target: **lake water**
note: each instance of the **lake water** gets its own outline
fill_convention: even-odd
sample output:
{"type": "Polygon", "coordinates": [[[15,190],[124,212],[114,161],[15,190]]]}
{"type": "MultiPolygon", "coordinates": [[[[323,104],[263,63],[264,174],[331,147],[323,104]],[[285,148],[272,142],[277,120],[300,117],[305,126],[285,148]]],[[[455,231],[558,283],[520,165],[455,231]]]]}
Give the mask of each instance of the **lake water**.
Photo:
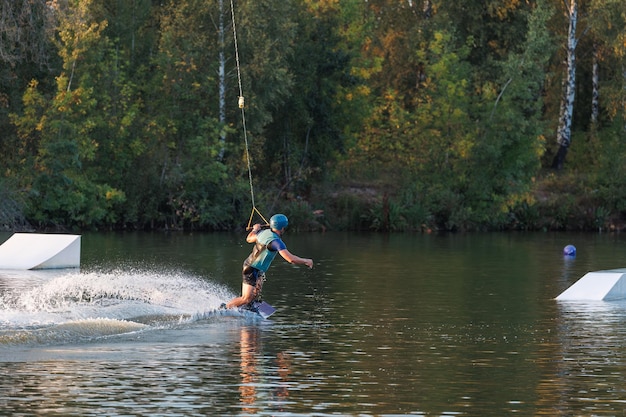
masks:
{"type": "Polygon", "coordinates": [[[250,248],[241,234],[115,233],[82,236],[82,266],[80,270],[46,271],[0,271],[0,415],[93,416],[318,415],[531,416],[579,415],[583,416],[624,415],[626,395],[626,302],[559,303],[553,299],[589,271],[626,267],[626,236],[618,234],[534,234],[512,233],[459,235],[305,234],[287,234],[284,238],[293,254],[314,258],[315,269],[291,266],[278,257],[269,272],[263,298],[278,309],[269,320],[235,312],[221,313],[214,309],[240,291],[240,267],[250,248]],[[563,259],[562,248],[571,243],[579,249],[576,259],[563,259]]]}

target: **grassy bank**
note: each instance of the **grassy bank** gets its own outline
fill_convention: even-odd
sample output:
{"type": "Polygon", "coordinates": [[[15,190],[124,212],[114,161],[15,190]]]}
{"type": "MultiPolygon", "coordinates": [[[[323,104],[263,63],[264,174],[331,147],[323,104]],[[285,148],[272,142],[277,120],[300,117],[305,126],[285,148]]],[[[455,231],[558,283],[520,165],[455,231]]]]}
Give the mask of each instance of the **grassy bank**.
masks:
{"type": "Polygon", "coordinates": [[[405,232],[466,231],[518,230],[535,231],[618,231],[626,229],[621,201],[616,194],[587,176],[574,173],[557,173],[553,171],[547,171],[536,178],[527,197],[510,206],[506,212],[499,210],[490,212],[488,206],[484,214],[466,207],[461,209],[454,206],[455,202],[453,198],[448,201],[423,201],[417,196],[408,196],[403,190],[394,188],[393,184],[358,182],[347,182],[341,185],[316,192],[311,197],[312,203],[301,201],[286,204],[282,209],[293,217],[293,223],[306,230],[359,230],[405,232]]]}
{"type": "MultiPolygon", "coordinates": [[[[386,232],[410,232],[427,233],[443,231],[465,232],[518,230],[531,231],[617,231],[626,230],[625,214],[626,206],[617,186],[607,187],[591,177],[574,173],[557,173],[553,171],[547,171],[533,181],[532,188],[525,196],[503,210],[492,205],[485,204],[480,208],[473,207],[463,201],[458,195],[442,193],[438,194],[441,198],[426,197],[390,182],[379,181],[345,181],[340,184],[330,184],[312,189],[308,196],[282,199],[272,209],[276,212],[283,212],[289,216],[291,228],[295,231],[314,231],[337,230],[386,232]]],[[[0,201],[0,231],[24,231],[38,229],[49,231],[68,231],[67,225],[33,227],[25,214],[27,203],[22,195],[4,186],[0,201]]],[[[111,226],[111,228],[138,228],[131,225],[111,226]]],[[[162,228],[156,224],[155,229],[162,228]]]]}

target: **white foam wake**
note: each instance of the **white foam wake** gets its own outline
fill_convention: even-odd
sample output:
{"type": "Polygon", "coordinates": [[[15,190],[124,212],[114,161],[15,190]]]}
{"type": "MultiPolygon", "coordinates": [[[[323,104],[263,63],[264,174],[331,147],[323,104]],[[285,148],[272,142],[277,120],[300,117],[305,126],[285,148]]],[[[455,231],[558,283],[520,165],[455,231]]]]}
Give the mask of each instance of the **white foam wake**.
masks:
{"type": "Polygon", "coordinates": [[[46,279],[33,280],[26,277],[22,280],[13,278],[10,283],[4,280],[0,292],[0,343],[12,343],[22,340],[34,341],[68,339],[72,340],[141,330],[148,326],[155,326],[187,320],[192,321],[206,316],[207,312],[214,311],[223,302],[232,296],[227,289],[208,280],[177,271],[154,271],[131,268],[112,271],[90,271],[86,272],[72,271],[46,279]]]}

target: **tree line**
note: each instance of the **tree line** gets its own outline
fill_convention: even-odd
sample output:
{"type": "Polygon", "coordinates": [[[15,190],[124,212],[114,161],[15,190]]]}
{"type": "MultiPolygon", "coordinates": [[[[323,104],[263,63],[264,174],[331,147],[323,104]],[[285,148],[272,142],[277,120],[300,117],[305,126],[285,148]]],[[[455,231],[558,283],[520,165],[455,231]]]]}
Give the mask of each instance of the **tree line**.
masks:
{"type": "Polygon", "coordinates": [[[282,210],[301,228],[322,228],[396,230],[528,229],[603,228],[626,214],[626,152],[621,144],[626,134],[626,14],[621,0],[489,0],[485,1],[385,0],[0,0],[0,159],[0,227],[99,229],[158,228],[225,230],[245,225],[252,207],[267,215],[282,210]]]}

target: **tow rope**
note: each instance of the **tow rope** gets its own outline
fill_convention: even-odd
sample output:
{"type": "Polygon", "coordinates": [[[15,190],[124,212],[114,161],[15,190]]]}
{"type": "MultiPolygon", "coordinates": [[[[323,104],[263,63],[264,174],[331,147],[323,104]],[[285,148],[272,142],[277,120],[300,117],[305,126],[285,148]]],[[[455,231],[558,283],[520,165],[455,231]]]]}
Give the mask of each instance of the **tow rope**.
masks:
{"type": "Polygon", "coordinates": [[[268,226],[270,224],[256,207],[254,193],[252,174],[247,133],[245,114],[245,100],[243,94],[238,47],[236,26],[235,19],[234,5],[233,0],[230,1],[235,54],[237,76],[239,89],[238,106],[241,111],[242,122],[246,157],[249,181],[252,207],[252,209],[246,229],[250,230],[253,219],[254,215],[256,212],[268,226]]]}

